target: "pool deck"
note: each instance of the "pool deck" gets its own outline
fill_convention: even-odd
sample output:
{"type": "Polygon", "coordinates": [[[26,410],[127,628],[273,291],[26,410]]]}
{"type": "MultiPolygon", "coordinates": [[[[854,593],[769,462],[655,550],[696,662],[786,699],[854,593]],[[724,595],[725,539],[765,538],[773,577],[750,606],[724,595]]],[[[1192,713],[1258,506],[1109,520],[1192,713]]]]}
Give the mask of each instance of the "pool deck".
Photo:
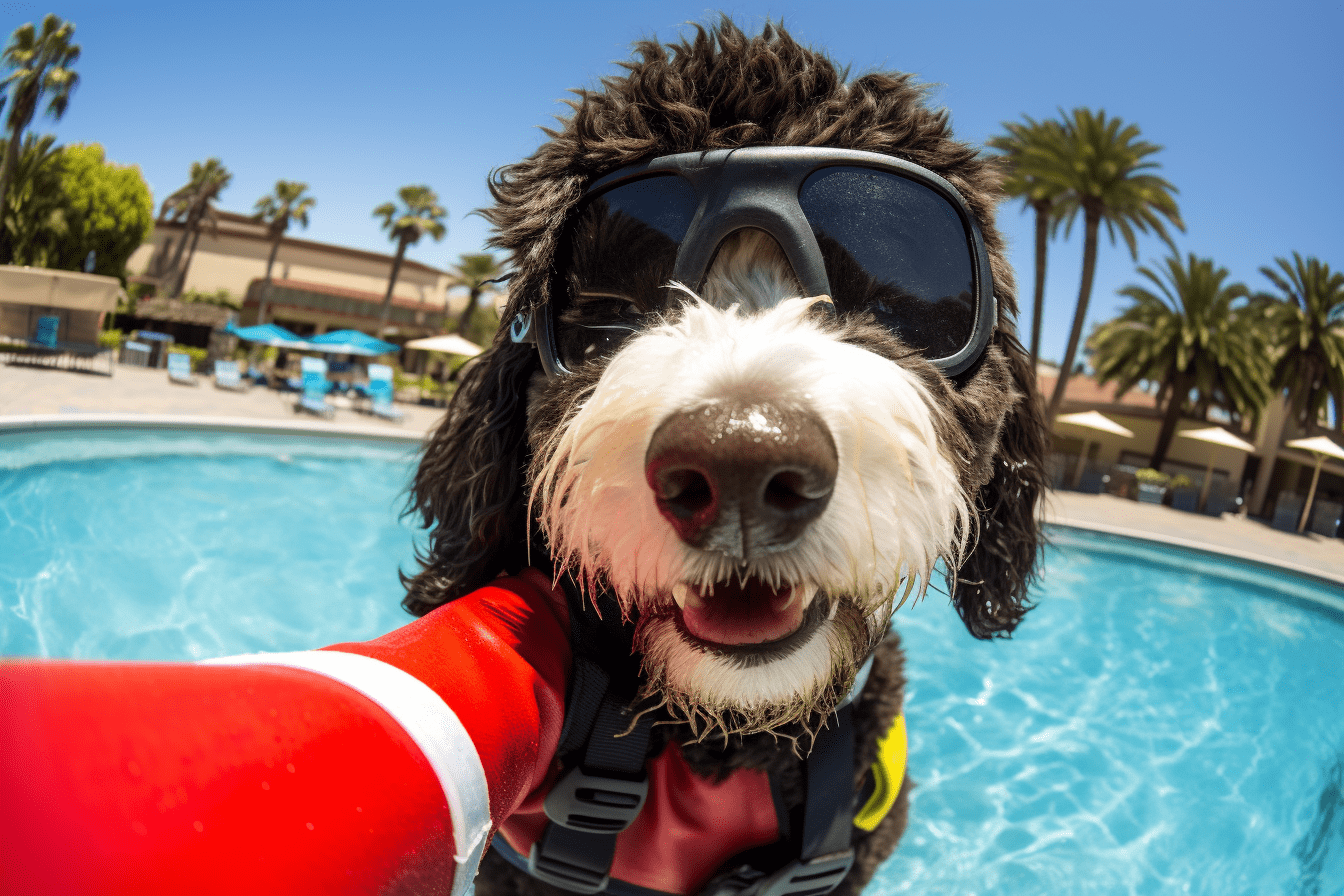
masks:
{"type": "MultiPolygon", "coordinates": [[[[0,364],[0,424],[21,425],[54,415],[74,420],[83,415],[147,416],[163,421],[175,418],[219,418],[364,435],[377,434],[423,437],[442,417],[441,409],[398,403],[406,418],[400,423],[389,422],[340,405],[330,421],[294,413],[295,396],[262,389],[240,393],[215,388],[210,377],[200,377],[196,388],[169,383],[166,371],[119,366],[113,377],[47,368],[0,364]]],[[[1212,518],[1105,495],[1053,492],[1045,509],[1045,521],[1212,551],[1303,572],[1344,585],[1344,540],[1280,532],[1261,521],[1228,515],[1212,518]]]]}

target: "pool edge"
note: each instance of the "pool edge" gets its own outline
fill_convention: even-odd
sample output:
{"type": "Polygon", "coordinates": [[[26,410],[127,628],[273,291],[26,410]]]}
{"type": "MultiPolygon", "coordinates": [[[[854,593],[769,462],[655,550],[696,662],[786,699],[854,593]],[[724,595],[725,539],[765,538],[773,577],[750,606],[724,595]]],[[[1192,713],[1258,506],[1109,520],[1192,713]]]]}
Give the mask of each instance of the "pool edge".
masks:
{"type": "Polygon", "coordinates": [[[1086,520],[1070,519],[1052,519],[1041,522],[1043,529],[1071,529],[1091,531],[1166,547],[1173,547],[1217,557],[1226,557],[1240,564],[1262,567],[1266,570],[1285,570],[1322,586],[1337,589],[1344,588],[1344,572],[1336,574],[1287,560],[1273,558],[1259,553],[1238,552],[1224,546],[1166,535],[1156,535],[1150,532],[1086,520]]]}
{"type": "Polygon", "coordinates": [[[244,417],[119,413],[72,413],[67,414],[15,415],[0,417],[0,437],[11,432],[57,432],[84,429],[137,429],[156,430],[185,429],[202,431],[243,433],[259,431],[281,435],[321,436],[349,439],[360,439],[423,444],[424,435],[370,427],[299,420],[287,421],[244,417]]]}

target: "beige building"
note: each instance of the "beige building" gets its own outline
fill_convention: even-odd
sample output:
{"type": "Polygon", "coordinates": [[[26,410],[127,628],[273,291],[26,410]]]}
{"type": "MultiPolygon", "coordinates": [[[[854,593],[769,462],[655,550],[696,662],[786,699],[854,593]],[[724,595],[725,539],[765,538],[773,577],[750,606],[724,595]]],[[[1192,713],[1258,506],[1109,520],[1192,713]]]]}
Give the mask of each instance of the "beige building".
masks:
{"type": "MultiPolygon", "coordinates": [[[[1161,471],[1169,475],[1185,474],[1200,489],[1212,460],[1212,487],[1231,496],[1241,496],[1248,513],[1272,519],[1281,499],[1288,506],[1307,494],[1317,458],[1310,453],[1284,444],[1305,435],[1288,421],[1286,400],[1279,395],[1266,407],[1254,432],[1232,432],[1256,448],[1251,453],[1179,436],[1181,432],[1209,427],[1210,422],[1181,419],[1161,471]]],[[[1083,469],[1113,476],[1147,466],[1161,428],[1162,414],[1154,395],[1136,389],[1117,399],[1114,385],[1099,386],[1090,376],[1074,375],[1069,381],[1059,415],[1095,410],[1134,433],[1132,438],[1057,421],[1053,433],[1051,466],[1056,487],[1075,487],[1083,469]]],[[[1328,458],[1322,463],[1315,504],[1344,505],[1344,462],[1328,458]]],[[[1038,370],[1038,386],[1046,397],[1054,390],[1055,370],[1044,367],[1038,370]]],[[[1331,434],[1338,445],[1341,441],[1337,433],[1331,434]]]]}
{"type": "MultiPolygon", "coordinates": [[[[266,318],[304,336],[345,328],[375,332],[394,256],[284,236],[273,269],[266,318]]],[[[207,226],[202,230],[187,268],[183,289],[211,293],[223,288],[244,301],[239,323],[244,326],[256,323],[271,244],[264,225],[240,214],[219,211],[217,233],[207,226]]],[[[441,332],[445,314],[460,313],[465,297],[448,295],[452,279],[447,272],[406,258],[400,269],[389,318],[388,336],[397,341],[441,332]]],[[[134,281],[164,288],[170,278],[172,260],[185,231],[181,222],[158,221],[151,240],[136,251],[126,265],[134,281]]]]}

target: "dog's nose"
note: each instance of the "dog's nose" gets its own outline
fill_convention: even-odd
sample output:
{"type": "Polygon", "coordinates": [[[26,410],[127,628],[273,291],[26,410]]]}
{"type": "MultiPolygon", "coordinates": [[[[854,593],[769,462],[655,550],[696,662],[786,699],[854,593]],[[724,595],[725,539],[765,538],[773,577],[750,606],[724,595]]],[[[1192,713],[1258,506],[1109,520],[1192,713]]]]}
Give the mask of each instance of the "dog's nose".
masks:
{"type": "Polygon", "coordinates": [[[809,409],[768,402],[752,403],[724,400],[671,414],[655,431],[646,454],[646,477],[661,512],[687,545],[741,559],[790,548],[827,506],[838,470],[836,446],[825,423],[809,409]]]}

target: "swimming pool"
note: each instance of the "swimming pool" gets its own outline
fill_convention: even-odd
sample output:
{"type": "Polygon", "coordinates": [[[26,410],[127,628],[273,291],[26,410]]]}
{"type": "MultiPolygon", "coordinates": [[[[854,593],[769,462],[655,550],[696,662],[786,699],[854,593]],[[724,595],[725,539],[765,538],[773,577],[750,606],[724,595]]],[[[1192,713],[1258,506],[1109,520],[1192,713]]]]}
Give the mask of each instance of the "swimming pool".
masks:
{"type": "MultiPolygon", "coordinates": [[[[1040,605],[1010,642],[976,643],[935,593],[896,616],[909,658],[910,773],[917,783],[907,837],[866,892],[983,894],[1344,893],[1344,595],[1336,586],[1214,556],[1074,530],[1057,529],[1035,596],[1040,605]]],[[[262,650],[288,650],[371,637],[403,623],[397,568],[413,569],[416,528],[397,517],[415,443],[382,439],[336,439],[280,433],[108,429],[59,434],[35,432],[0,434],[0,654],[185,659],[262,650]]]]}

